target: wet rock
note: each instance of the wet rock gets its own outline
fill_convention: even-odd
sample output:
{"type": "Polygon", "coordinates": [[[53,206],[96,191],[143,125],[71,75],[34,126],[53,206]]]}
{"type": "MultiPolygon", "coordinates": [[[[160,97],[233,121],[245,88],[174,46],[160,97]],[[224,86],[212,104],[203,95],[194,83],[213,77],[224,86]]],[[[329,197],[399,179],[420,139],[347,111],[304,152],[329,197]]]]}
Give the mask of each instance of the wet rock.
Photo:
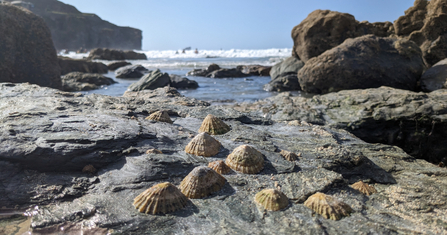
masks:
{"type": "Polygon", "coordinates": [[[140,78],[144,76],[144,73],[146,73],[150,71],[143,66],[138,64],[136,65],[130,65],[122,67],[115,71],[115,76],[118,78],[140,78]]]}
{"type": "Polygon", "coordinates": [[[103,74],[108,72],[108,69],[106,65],[102,63],[98,62],[93,62],[88,60],[82,59],[73,59],[66,57],[59,56],[58,59],[59,65],[61,68],[61,75],[64,75],[73,72],[92,73],[96,73],[103,74]]]}
{"type": "Polygon", "coordinates": [[[235,68],[231,69],[222,69],[216,70],[207,74],[206,77],[215,78],[238,78],[251,76],[251,75],[241,72],[239,69],[235,68]]]}
{"type": "Polygon", "coordinates": [[[93,60],[147,60],[146,54],[142,53],[138,53],[133,51],[126,51],[114,49],[104,48],[97,48],[90,51],[88,59],[93,60]]]}
{"type": "Polygon", "coordinates": [[[77,72],[72,72],[61,77],[63,86],[62,90],[67,91],[85,91],[97,89],[105,85],[110,85],[116,83],[112,78],[106,77],[100,74],[83,73],[77,72]]]}
{"type": "Polygon", "coordinates": [[[301,88],[296,74],[289,74],[282,76],[278,77],[270,82],[264,86],[264,90],[269,91],[274,91],[278,92],[289,91],[301,90],[301,88]]]}
{"type": "Polygon", "coordinates": [[[371,35],[367,35],[353,39],[348,39],[340,45],[322,54],[307,61],[303,68],[298,71],[298,79],[302,90],[307,92],[320,94],[347,89],[372,88],[383,86],[388,86],[402,89],[415,90],[418,81],[425,67],[419,47],[414,42],[404,39],[381,38],[371,35]]]}
{"type": "Polygon", "coordinates": [[[291,56],[293,57],[289,57],[283,61],[273,66],[270,72],[270,75],[273,81],[279,77],[284,77],[290,74],[292,74],[296,75],[300,69],[304,66],[304,63],[300,60],[295,57],[291,56]]]}
{"type": "Polygon", "coordinates": [[[237,69],[246,74],[248,74],[254,76],[269,76],[269,74],[271,70],[272,67],[271,66],[253,65],[244,65],[240,66],[237,66],[237,69]]]}
{"type": "Polygon", "coordinates": [[[170,77],[167,73],[163,73],[158,69],[144,76],[138,81],[130,85],[128,88],[129,91],[139,91],[147,89],[150,90],[163,87],[169,85],[170,83],[170,77]]]}
{"type": "Polygon", "coordinates": [[[201,76],[205,77],[206,76],[210,73],[217,70],[222,69],[216,64],[211,64],[205,69],[195,69],[187,73],[187,76],[201,76]]]}
{"type": "Polygon", "coordinates": [[[179,89],[195,89],[199,87],[198,83],[196,81],[188,79],[189,78],[183,77],[178,75],[170,74],[170,86],[179,89]]]}
{"type": "Polygon", "coordinates": [[[117,70],[119,68],[129,65],[131,65],[131,63],[124,61],[116,61],[118,62],[113,62],[107,65],[108,70],[113,71],[117,70]]]}
{"type": "Polygon", "coordinates": [[[447,59],[445,59],[440,61],[424,72],[419,82],[422,90],[428,92],[435,91],[433,90],[443,89],[447,88],[447,59]]]}

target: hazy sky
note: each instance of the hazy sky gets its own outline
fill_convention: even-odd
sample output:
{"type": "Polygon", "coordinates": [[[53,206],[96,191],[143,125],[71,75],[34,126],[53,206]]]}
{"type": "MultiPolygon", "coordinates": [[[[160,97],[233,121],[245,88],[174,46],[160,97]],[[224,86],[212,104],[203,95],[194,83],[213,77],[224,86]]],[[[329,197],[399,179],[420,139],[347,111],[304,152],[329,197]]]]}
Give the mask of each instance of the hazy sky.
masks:
{"type": "Polygon", "coordinates": [[[372,22],[393,21],[403,14],[406,9],[413,5],[414,0],[275,0],[176,0],[134,0],[130,1],[118,0],[60,0],[63,2],[74,6],[83,13],[94,13],[103,19],[120,26],[129,26],[143,30],[143,50],[177,50],[188,46],[201,49],[251,49],[286,48],[291,48],[293,44],[290,34],[293,27],[301,22],[308,14],[317,9],[325,9],[352,14],[359,21],[366,20],[372,22]]]}

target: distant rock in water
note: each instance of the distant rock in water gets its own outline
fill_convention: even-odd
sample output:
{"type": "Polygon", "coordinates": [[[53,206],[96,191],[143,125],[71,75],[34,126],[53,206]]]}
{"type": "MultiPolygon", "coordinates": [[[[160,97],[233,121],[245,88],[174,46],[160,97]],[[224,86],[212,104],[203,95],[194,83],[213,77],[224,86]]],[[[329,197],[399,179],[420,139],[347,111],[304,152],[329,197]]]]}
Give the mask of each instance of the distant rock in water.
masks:
{"type": "Polygon", "coordinates": [[[132,84],[128,87],[128,91],[139,91],[144,90],[146,89],[151,90],[169,85],[170,81],[170,77],[167,73],[163,73],[158,69],[157,69],[146,75],[139,80],[139,81],[132,84]]]}
{"type": "Polygon", "coordinates": [[[170,86],[179,89],[195,89],[199,87],[197,82],[193,80],[188,79],[188,78],[177,75],[171,74],[170,77],[170,86]]]}
{"type": "Polygon", "coordinates": [[[107,65],[108,69],[108,70],[113,71],[117,70],[119,68],[129,65],[131,65],[131,63],[124,61],[116,61],[118,62],[113,62],[107,65]]]}
{"type": "Polygon", "coordinates": [[[206,69],[195,69],[187,73],[187,76],[200,76],[204,77],[208,75],[210,73],[216,70],[217,70],[221,69],[219,65],[212,63],[214,64],[209,65],[206,69]]]}
{"type": "Polygon", "coordinates": [[[104,48],[97,48],[92,50],[91,49],[88,59],[95,60],[147,60],[147,58],[145,54],[132,51],[125,51],[112,49],[104,48]]]}
{"type": "Polygon", "coordinates": [[[7,4],[0,4],[0,82],[22,83],[27,82],[42,86],[56,88],[60,89],[62,86],[60,76],[60,69],[56,53],[51,37],[50,31],[41,17],[39,17],[27,10],[7,4]]]}
{"type": "Polygon", "coordinates": [[[58,59],[59,65],[61,68],[61,75],[64,75],[72,72],[93,73],[99,73],[103,74],[108,72],[108,69],[106,65],[102,63],[98,62],[94,62],[83,59],[73,59],[66,57],[59,56],[58,59]]]}
{"type": "Polygon", "coordinates": [[[142,43],[142,31],[134,28],[117,26],[102,19],[95,14],[87,13],[83,13],[79,11],[74,7],[56,0],[25,0],[32,4],[31,11],[36,14],[42,17],[51,31],[52,39],[57,50],[65,50],[76,51],[80,49],[90,49],[103,47],[130,50],[140,50],[142,43]]]}
{"type": "Polygon", "coordinates": [[[116,83],[112,78],[106,77],[100,74],[75,72],[73,72],[61,77],[64,91],[85,91],[92,90],[100,88],[100,86],[105,85],[110,85],[116,83]]]}
{"type": "Polygon", "coordinates": [[[115,71],[116,78],[140,78],[144,76],[144,73],[146,73],[150,71],[143,66],[138,64],[136,65],[130,65],[122,67],[115,71]]]}
{"type": "Polygon", "coordinates": [[[278,91],[276,92],[288,91],[301,90],[297,75],[298,71],[304,66],[304,63],[300,60],[293,56],[273,66],[270,71],[270,75],[272,79],[269,83],[264,86],[264,90],[269,91],[278,91]]]}

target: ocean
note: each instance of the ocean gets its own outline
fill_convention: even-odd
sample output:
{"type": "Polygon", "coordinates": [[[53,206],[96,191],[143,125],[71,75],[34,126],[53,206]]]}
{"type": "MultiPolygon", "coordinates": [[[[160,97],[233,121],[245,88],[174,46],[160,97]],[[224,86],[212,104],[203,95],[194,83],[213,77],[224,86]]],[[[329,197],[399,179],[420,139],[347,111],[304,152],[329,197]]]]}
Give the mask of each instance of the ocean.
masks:
{"type": "MultiPolygon", "coordinates": [[[[183,54],[181,50],[143,51],[136,51],[147,55],[148,60],[128,60],[133,64],[140,64],[151,70],[159,69],[163,72],[184,76],[190,79],[198,82],[200,88],[188,90],[179,90],[180,93],[187,97],[191,97],[211,102],[214,104],[222,103],[251,102],[279,94],[276,92],[268,92],[263,90],[263,86],[272,79],[268,76],[254,76],[243,78],[211,78],[190,76],[186,76],[186,73],[194,69],[203,69],[213,63],[217,64],[223,68],[234,68],[239,65],[257,65],[272,66],[291,56],[292,48],[272,48],[274,49],[250,50],[235,49],[227,50],[199,50],[199,54],[195,54],[193,50],[188,50],[183,54]]],[[[109,86],[105,86],[100,89],[84,92],[84,94],[98,93],[113,96],[122,96],[128,86],[140,79],[124,79],[116,78],[114,72],[110,72],[104,75],[112,78],[119,83],[109,86]]],[[[78,54],[72,52],[62,55],[77,59],[89,56],[87,54],[78,54]]],[[[115,61],[98,61],[108,64],[115,61]]]]}

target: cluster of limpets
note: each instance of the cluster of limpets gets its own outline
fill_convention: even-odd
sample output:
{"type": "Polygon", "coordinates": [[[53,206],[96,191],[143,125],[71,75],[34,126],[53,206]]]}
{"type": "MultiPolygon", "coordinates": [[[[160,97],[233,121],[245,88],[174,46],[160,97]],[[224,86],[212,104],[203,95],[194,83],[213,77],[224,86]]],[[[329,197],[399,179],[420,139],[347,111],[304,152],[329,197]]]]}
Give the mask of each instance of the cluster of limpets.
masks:
{"type": "MultiPolygon", "coordinates": [[[[195,168],[183,179],[178,188],[168,182],[158,184],[153,186],[142,193],[134,199],[134,206],[141,212],[152,214],[156,214],[173,212],[181,209],[188,205],[189,198],[194,199],[204,198],[211,194],[221,190],[227,181],[222,175],[230,173],[233,170],[245,174],[258,174],[264,167],[264,155],[250,145],[241,145],[233,150],[233,152],[227,156],[225,162],[221,160],[211,162],[206,166],[199,166],[195,168]]],[[[208,115],[203,122],[199,130],[199,134],[186,146],[185,152],[198,156],[210,157],[218,154],[222,144],[210,135],[215,135],[224,134],[231,130],[229,126],[219,119],[212,115],[208,115]]],[[[304,205],[327,219],[338,220],[352,213],[352,208],[343,202],[333,197],[320,192],[317,192],[305,201],[304,205]]],[[[254,202],[266,210],[273,211],[284,210],[289,204],[289,200],[286,195],[277,189],[264,189],[256,194],[254,198],[254,202]]],[[[374,187],[360,181],[350,186],[354,189],[368,196],[377,192],[374,187]]],[[[160,111],[152,114],[147,119],[165,122],[172,123],[166,111],[160,111]]],[[[289,161],[295,161],[299,158],[295,153],[284,150],[281,150],[280,155],[289,161]]],[[[161,153],[161,151],[152,148],[148,153],[161,153]]]]}

